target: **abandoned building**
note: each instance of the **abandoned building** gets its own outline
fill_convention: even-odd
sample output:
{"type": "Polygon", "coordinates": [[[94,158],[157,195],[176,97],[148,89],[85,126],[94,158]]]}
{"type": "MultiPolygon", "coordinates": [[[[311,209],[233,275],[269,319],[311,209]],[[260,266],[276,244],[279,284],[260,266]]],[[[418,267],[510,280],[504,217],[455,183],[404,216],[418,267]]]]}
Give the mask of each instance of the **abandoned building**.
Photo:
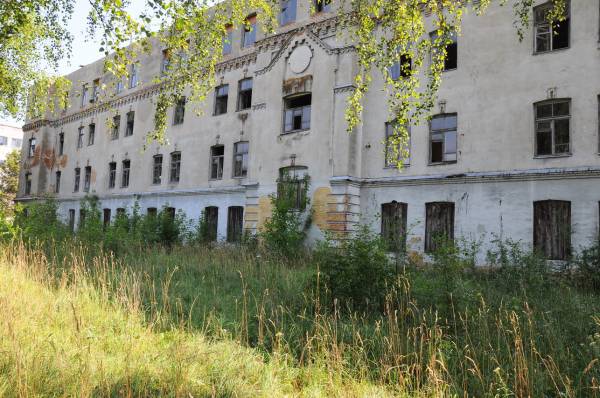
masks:
{"type": "MultiPolygon", "coordinates": [[[[287,0],[280,16],[281,25],[276,34],[265,36],[251,15],[247,21],[255,27],[230,31],[224,46],[225,57],[217,66],[218,85],[204,104],[201,117],[191,110],[194,105],[182,100],[169,112],[168,145],[153,144],[143,151],[147,131],[153,130],[153,97],[159,90],[151,82],[168,61],[160,48],[133,66],[129,81],[118,83],[116,95],[104,102],[97,100],[105,76],[102,59],[67,76],[73,83],[69,109],[28,122],[24,128],[23,163],[18,200],[26,202],[52,193],[58,200],[61,214],[76,228],[81,198],[90,193],[98,196],[106,223],[137,201],[144,213],[167,207],[197,220],[204,213],[219,240],[236,241],[244,230],[253,232],[261,228],[271,211],[270,197],[289,176],[311,176],[307,194],[313,214],[309,237],[318,240],[326,230],[349,234],[362,223],[381,233],[394,249],[428,252],[436,248],[436,236],[481,240],[485,249],[497,238],[510,238],[538,248],[550,259],[564,259],[581,245],[589,244],[598,235],[600,192],[600,0],[571,0],[566,21],[551,27],[543,17],[551,4],[537,1],[531,12],[531,24],[521,42],[517,37],[512,6],[492,5],[484,15],[466,14],[461,33],[449,47],[442,84],[430,122],[410,127],[410,155],[402,169],[386,163],[386,136],[392,131],[383,78],[375,73],[371,89],[365,98],[362,124],[351,134],[347,133],[344,114],[357,70],[356,49],[336,34],[340,27],[334,4],[318,1],[316,8],[301,0],[287,0]]],[[[300,199],[303,183],[296,183],[297,195],[300,199]]]]}

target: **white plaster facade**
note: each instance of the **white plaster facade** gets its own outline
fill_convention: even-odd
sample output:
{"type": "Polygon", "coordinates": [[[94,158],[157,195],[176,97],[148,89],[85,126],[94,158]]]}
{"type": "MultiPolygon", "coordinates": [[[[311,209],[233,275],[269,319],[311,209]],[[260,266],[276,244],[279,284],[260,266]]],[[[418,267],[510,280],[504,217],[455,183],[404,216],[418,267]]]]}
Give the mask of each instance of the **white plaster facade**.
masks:
{"type": "Polygon", "coordinates": [[[437,112],[457,114],[457,161],[431,164],[430,125],[411,126],[410,165],[401,170],[385,167],[384,150],[385,122],[389,120],[382,76],[376,76],[364,103],[363,124],[351,134],[346,133],[344,111],[358,65],[353,46],[339,40],[336,12],[322,12],[311,16],[307,2],[298,1],[296,21],[281,28],[278,34],[266,37],[259,31],[255,45],[241,49],[241,32],[233,32],[233,50],[218,66],[219,84],[229,84],[228,110],[223,115],[213,116],[214,95],[200,106],[204,114],[197,117],[188,103],[183,124],[168,127],[168,146],[153,144],[144,152],[145,133],[152,129],[153,111],[152,97],[158,91],[149,81],[160,72],[161,58],[160,48],[141,62],[140,86],[122,92],[105,103],[81,105],[76,90],[96,79],[104,79],[101,60],[69,75],[74,87],[69,111],[30,122],[25,126],[24,165],[19,201],[31,200],[54,190],[55,171],[61,170],[61,189],[56,195],[65,216],[70,208],[77,210],[84,191],[73,192],[74,168],[92,167],[90,192],[98,196],[104,208],[130,207],[136,199],[142,208],[168,205],[185,211],[188,217],[198,218],[205,206],[219,206],[219,237],[226,236],[228,206],[244,206],[244,228],[254,232],[269,214],[268,195],[275,193],[279,169],[293,164],[308,167],[314,222],[309,237],[319,238],[324,230],[347,232],[364,222],[379,232],[381,204],[393,201],[407,203],[408,247],[418,253],[424,250],[425,203],[441,201],[455,202],[454,235],[483,240],[484,248],[495,235],[533,242],[533,201],[562,200],[571,202],[571,227],[573,247],[588,244],[598,233],[600,190],[599,122],[600,68],[600,0],[572,0],[570,8],[570,31],[568,48],[535,54],[533,27],[527,31],[523,41],[517,40],[511,6],[492,5],[484,16],[466,15],[458,41],[457,68],[444,73],[437,112]],[[558,156],[536,156],[534,104],[551,98],[570,99],[569,151],[558,156]],[[284,91],[294,85],[312,93],[310,128],[283,135],[284,91]],[[244,178],[233,178],[233,144],[239,141],[249,141],[248,173],[244,178]],[[108,163],[115,160],[119,176],[123,159],[131,161],[130,185],[125,188],[108,188],[108,163]],[[242,111],[235,111],[239,79],[253,77],[252,108],[242,111]],[[210,179],[210,147],[217,144],[225,146],[223,179],[210,179]],[[95,144],[77,149],[78,127],[96,123],[95,144]],[[181,174],[178,183],[167,183],[170,152],[181,151],[181,174]],[[163,184],[152,184],[153,155],[163,154],[163,184]],[[106,121],[116,113],[122,114],[120,138],[112,141],[106,121]],[[135,111],[134,135],[124,138],[125,113],[135,111]],[[36,137],[38,152],[27,158],[29,138],[36,137]],[[32,190],[24,194],[24,173],[31,173],[32,190]],[[59,133],[65,135],[63,156],[57,151],[59,133]]]}
{"type": "Polygon", "coordinates": [[[16,126],[16,125],[0,122],[0,163],[4,162],[6,158],[9,153],[15,150],[21,150],[22,144],[23,132],[21,128],[16,126]]]}

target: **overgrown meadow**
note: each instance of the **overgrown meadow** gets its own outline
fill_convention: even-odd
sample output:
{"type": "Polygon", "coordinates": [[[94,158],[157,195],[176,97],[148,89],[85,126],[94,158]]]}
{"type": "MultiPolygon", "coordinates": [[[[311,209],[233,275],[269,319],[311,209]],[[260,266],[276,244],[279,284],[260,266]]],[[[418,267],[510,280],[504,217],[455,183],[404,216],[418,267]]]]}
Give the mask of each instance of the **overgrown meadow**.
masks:
{"type": "Polygon", "coordinates": [[[235,244],[210,243],[201,221],[196,225],[179,213],[173,220],[164,211],[153,217],[141,215],[135,207],[105,227],[92,199],[88,204],[85,221],[74,235],[58,217],[53,201],[29,206],[27,217],[19,213],[14,222],[3,218],[0,224],[0,396],[207,396],[361,396],[600,397],[600,257],[597,245],[584,250],[562,269],[550,269],[545,261],[517,242],[501,241],[486,256],[491,267],[475,269],[472,259],[476,245],[459,241],[443,245],[426,266],[417,266],[407,258],[389,256],[383,242],[364,229],[343,243],[327,240],[311,252],[302,247],[302,222],[284,208],[277,209],[264,235],[235,244]]]}

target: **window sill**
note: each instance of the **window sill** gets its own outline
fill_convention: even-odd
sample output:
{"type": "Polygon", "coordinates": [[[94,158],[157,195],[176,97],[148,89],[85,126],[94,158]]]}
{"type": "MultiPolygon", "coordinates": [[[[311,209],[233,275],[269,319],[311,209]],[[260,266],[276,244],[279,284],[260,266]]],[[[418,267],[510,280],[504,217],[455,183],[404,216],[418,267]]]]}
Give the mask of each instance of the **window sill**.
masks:
{"type": "Polygon", "coordinates": [[[243,175],[245,176],[232,176],[233,179],[238,180],[242,180],[247,179],[247,175],[243,175]]]}
{"type": "Polygon", "coordinates": [[[252,110],[252,106],[249,106],[251,107],[240,109],[236,109],[236,112],[247,112],[252,110]]]}
{"type": "Polygon", "coordinates": [[[209,181],[215,182],[216,181],[221,181],[224,179],[222,178],[209,178],[209,181]]]}
{"type": "Polygon", "coordinates": [[[220,113],[216,114],[218,113],[213,113],[212,117],[213,116],[215,117],[225,115],[228,113],[226,112],[222,112],[224,113],[220,113]]]}
{"type": "Polygon", "coordinates": [[[302,129],[285,132],[283,132],[279,135],[282,136],[290,135],[292,134],[306,132],[310,132],[310,128],[308,129],[302,129]]]}
{"type": "MultiPolygon", "coordinates": [[[[394,170],[394,169],[398,170],[397,166],[391,165],[386,165],[388,166],[384,166],[384,170],[394,170]]],[[[408,167],[410,167],[410,163],[403,163],[403,168],[408,167]]]]}
{"type": "Polygon", "coordinates": [[[458,162],[456,161],[446,161],[444,162],[440,162],[428,163],[428,166],[437,166],[446,165],[455,164],[458,162]]]}
{"type": "Polygon", "coordinates": [[[570,49],[570,46],[567,46],[567,47],[556,49],[538,52],[535,51],[531,54],[535,56],[540,55],[550,54],[560,52],[565,51],[570,49]]]}
{"type": "Polygon", "coordinates": [[[566,153],[562,154],[546,155],[536,155],[535,154],[534,159],[545,159],[560,158],[571,157],[572,155],[572,153],[566,153]]]}
{"type": "Polygon", "coordinates": [[[457,68],[447,69],[442,70],[442,73],[452,72],[457,71],[458,68],[456,67],[457,68]]]}

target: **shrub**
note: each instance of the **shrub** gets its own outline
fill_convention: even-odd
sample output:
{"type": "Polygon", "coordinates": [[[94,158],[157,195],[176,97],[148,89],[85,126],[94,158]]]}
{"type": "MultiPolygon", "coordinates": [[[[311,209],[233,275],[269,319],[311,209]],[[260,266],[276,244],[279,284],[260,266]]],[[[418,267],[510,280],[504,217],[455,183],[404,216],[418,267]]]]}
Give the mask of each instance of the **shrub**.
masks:
{"type": "Polygon", "coordinates": [[[573,275],[578,284],[583,287],[589,288],[595,291],[600,291],[600,240],[596,240],[594,244],[586,248],[582,249],[580,253],[575,257],[573,275]]]}
{"type": "Polygon", "coordinates": [[[315,255],[319,268],[319,278],[325,288],[325,300],[331,301],[336,299],[350,308],[357,309],[380,308],[383,303],[388,285],[392,282],[393,274],[393,267],[386,253],[385,244],[379,237],[371,232],[367,226],[361,226],[357,232],[349,239],[338,242],[330,238],[323,242],[317,247],[315,255]]]}

